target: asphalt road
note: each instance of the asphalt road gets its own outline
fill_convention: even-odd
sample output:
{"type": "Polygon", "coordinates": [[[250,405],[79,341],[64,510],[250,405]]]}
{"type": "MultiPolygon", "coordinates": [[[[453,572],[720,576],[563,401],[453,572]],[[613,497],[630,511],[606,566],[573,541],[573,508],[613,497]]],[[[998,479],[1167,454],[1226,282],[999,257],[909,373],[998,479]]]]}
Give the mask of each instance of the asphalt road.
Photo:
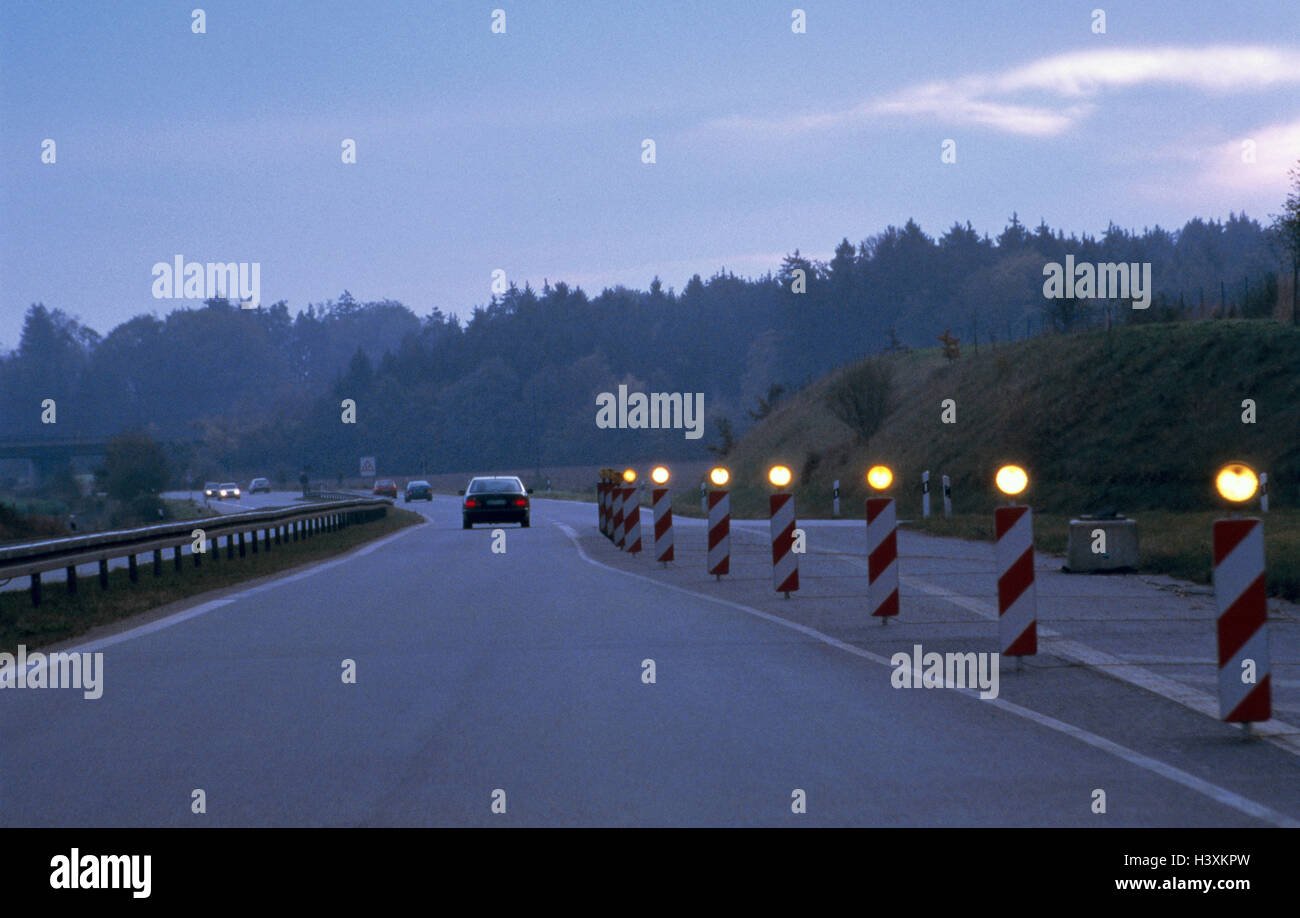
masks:
{"type": "MultiPolygon", "coordinates": [[[[803,590],[789,601],[772,592],[765,524],[736,524],[733,577],[717,582],[703,575],[703,526],[679,520],[678,563],[669,569],[620,553],[596,532],[593,505],[536,500],[530,530],[504,526],[506,552],[494,554],[492,526],[462,531],[455,498],[411,505],[430,521],[323,564],[179,605],[144,625],[79,642],[79,650],[103,653],[103,695],[95,701],[72,689],[0,690],[0,825],[880,825],[1241,826],[1294,825],[1300,818],[1300,758],[1281,737],[1243,741],[1238,731],[1195,709],[1194,661],[1157,675],[1190,691],[1181,699],[1106,670],[1117,654],[1113,623],[1072,614],[1070,602],[1130,612],[1147,610],[1143,591],[1160,594],[1159,583],[1111,578],[1081,581],[1113,598],[1057,599],[1045,578],[1042,625],[1064,635],[1019,673],[1005,663],[996,700],[955,689],[894,689],[890,656],[919,642],[928,650],[996,650],[996,625],[981,612],[986,547],[905,534],[903,616],[886,627],[864,618],[863,536],[855,525],[810,524],[803,590]],[[206,814],[191,812],[195,788],[206,794],[206,814]],[[344,660],[356,661],[355,685],[342,680],[344,660]],[[791,812],[796,789],[806,794],[806,813],[791,812]],[[1106,813],[1092,811],[1099,788],[1106,794],[1106,813]],[[491,811],[497,790],[504,791],[505,813],[491,811]],[[654,660],[655,682],[642,681],[646,660],[654,660]],[[1104,655],[1089,663],[1074,658],[1082,649],[1104,655]]],[[[1129,644],[1137,654],[1193,660],[1199,649],[1161,639],[1129,644]]],[[[1274,641],[1274,661],[1295,665],[1295,629],[1283,627],[1274,641]]],[[[1188,604],[1187,634],[1200,625],[1188,604]]],[[[1195,603],[1166,590],[1168,602],[1195,603]]]]}

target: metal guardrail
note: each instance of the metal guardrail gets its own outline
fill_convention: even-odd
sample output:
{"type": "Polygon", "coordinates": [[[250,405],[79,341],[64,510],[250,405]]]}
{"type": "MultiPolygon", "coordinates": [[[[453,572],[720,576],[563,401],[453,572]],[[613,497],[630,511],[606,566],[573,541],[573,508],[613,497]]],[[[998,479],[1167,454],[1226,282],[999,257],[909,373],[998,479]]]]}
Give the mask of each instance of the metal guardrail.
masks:
{"type": "Polygon", "coordinates": [[[325,501],[333,501],[356,500],[362,496],[357,492],[336,490],[328,490],[317,488],[308,488],[305,495],[307,499],[311,499],[325,501]]]}
{"type": "Polygon", "coordinates": [[[259,532],[265,552],[284,542],[295,541],[385,516],[390,501],[348,495],[346,499],[261,511],[253,511],[108,532],[0,547],[0,580],[30,575],[32,605],[39,605],[41,598],[41,573],[64,568],[70,595],[77,592],[77,566],[98,562],[100,587],[108,589],[108,562],[113,559],[127,557],[130,581],[138,581],[138,555],[152,552],[154,577],[161,575],[163,549],[172,548],[174,569],[181,571],[183,547],[196,542],[195,530],[202,530],[203,549],[191,552],[193,567],[200,567],[205,556],[219,563],[221,554],[220,538],[226,537],[226,558],[244,557],[249,549],[255,554],[259,551],[259,532]]]}

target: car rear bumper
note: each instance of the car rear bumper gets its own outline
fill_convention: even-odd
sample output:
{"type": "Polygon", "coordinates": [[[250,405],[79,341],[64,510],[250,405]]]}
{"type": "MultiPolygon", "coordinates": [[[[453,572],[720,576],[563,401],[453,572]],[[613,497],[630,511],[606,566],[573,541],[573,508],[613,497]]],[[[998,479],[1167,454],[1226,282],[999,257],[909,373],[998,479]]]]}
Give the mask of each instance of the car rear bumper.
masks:
{"type": "Polygon", "coordinates": [[[523,523],[529,516],[529,510],[525,508],[490,508],[486,509],[463,510],[463,520],[471,524],[478,523],[509,522],[523,523]]]}

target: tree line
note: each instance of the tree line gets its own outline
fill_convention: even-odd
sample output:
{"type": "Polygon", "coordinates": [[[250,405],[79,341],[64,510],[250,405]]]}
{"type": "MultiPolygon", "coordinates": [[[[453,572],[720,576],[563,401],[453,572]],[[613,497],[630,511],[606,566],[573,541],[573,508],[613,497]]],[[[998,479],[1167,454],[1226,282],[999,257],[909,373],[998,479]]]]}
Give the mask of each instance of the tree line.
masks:
{"type": "Polygon", "coordinates": [[[1194,219],[1173,232],[1157,226],[1134,232],[1112,225],[1102,235],[1067,235],[1042,223],[1030,230],[1014,213],[995,239],[959,222],[932,238],[913,219],[853,244],[845,237],[825,262],[793,252],[764,276],[746,279],[724,269],[706,279],[696,275],[678,292],[654,278],[645,290],[611,287],[594,296],[562,282],[510,288],[462,318],[435,309],[423,317],[397,301],[359,302],[350,294],[291,313],[286,302],[248,311],[219,299],[164,315],[138,315],[101,336],[62,308],[29,307],[17,348],[0,357],[0,428],[9,437],[52,435],[40,419],[43,399],[56,399],[58,436],[104,437],[132,429],[171,444],[173,478],[267,474],[293,481],[304,467],[316,477],[355,476],[358,457],[373,454],[392,474],[602,462],[635,458],[699,458],[766,414],[782,395],[854,358],[888,349],[929,346],[949,328],[969,348],[1050,332],[1067,332],[1101,323],[1166,320],[1198,315],[1268,316],[1278,301],[1279,272],[1287,283],[1294,269],[1283,235],[1242,214],[1223,221],[1194,219]],[[1138,313],[1123,302],[1045,300],[1042,267],[1070,253],[1080,262],[1151,262],[1155,294],[1151,308],[1138,313]],[[596,396],[621,384],[633,391],[705,392],[705,440],[686,440],[680,431],[599,431],[594,422],[596,396]],[[356,401],[356,424],[342,424],[341,400],[356,401]]]}

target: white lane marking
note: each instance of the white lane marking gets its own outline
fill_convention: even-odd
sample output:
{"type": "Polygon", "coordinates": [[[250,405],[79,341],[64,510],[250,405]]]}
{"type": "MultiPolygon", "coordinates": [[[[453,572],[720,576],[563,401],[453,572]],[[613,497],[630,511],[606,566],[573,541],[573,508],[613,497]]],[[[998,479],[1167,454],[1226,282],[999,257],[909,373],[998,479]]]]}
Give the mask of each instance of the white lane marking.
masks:
{"type": "MultiPolygon", "coordinates": [[[[1300,828],[1300,821],[1182,770],[1083,729],[1002,699],[980,699],[977,691],[953,688],[961,694],[1073,738],[1183,786],[1244,814],[1279,827],[1300,828]]],[[[569,539],[583,561],[616,573],[737,610],[800,633],[850,654],[893,669],[893,665],[889,659],[838,639],[805,625],[790,621],[743,604],[705,594],[617,568],[591,558],[580,543],[576,530],[564,523],[553,522],[569,539]]]]}
{"type": "MultiPolygon", "coordinates": [[[[412,532],[422,529],[428,523],[421,523],[409,527],[355,551],[349,552],[343,556],[318,563],[289,575],[277,578],[267,583],[245,589],[236,593],[202,603],[197,606],[131,629],[91,641],[65,648],[56,652],[69,653],[83,653],[94,652],[110,646],[158,632],[237,601],[314,575],[374,551],[387,544],[412,532]]],[[[28,673],[45,666],[44,662],[38,664],[28,664],[28,673]]]]}

